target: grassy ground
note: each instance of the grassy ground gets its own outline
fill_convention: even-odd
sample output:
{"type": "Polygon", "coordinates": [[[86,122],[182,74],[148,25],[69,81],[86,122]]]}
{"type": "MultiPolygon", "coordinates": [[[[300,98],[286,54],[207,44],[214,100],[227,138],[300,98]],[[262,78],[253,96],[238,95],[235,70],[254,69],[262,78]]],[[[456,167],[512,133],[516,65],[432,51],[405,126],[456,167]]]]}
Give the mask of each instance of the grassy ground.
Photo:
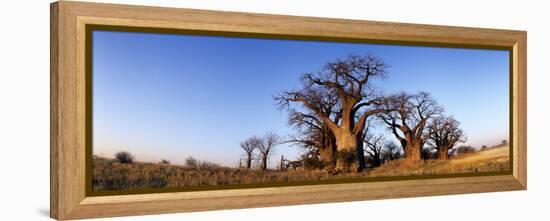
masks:
{"type": "Polygon", "coordinates": [[[175,187],[192,186],[206,186],[230,184],[252,184],[272,182],[287,182],[309,180],[323,180],[347,177],[357,177],[356,173],[341,174],[337,176],[329,175],[325,170],[292,170],[286,171],[266,170],[268,171],[227,168],[194,169],[180,166],[145,163],[121,164],[112,159],[98,158],[94,158],[93,181],[93,190],[108,190],[133,189],[145,187],[150,188],[175,187]]]}
{"type": "Polygon", "coordinates": [[[509,169],[508,152],[508,145],[482,151],[462,155],[447,161],[429,160],[412,163],[399,160],[390,162],[376,168],[360,173],[348,173],[330,174],[323,170],[300,170],[278,171],[241,170],[232,168],[213,168],[200,170],[174,165],[135,162],[131,164],[120,164],[116,160],[103,158],[94,158],[93,175],[93,189],[97,191],[106,190],[174,187],[193,186],[206,186],[230,184],[252,184],[274,182],[286,182],[310,180],[321,180],[363,177],[378,177],[395,176],[460,173],[505,171],[509,169]]]}
{"type": "Polygon", "coordinates": [[[430,160],[426,160],[419,163],[409,163],[402,161],[396,161],[390,162],[380,167],[374,169],[369,172],[369,175],[373,177],[386,176],[422,175],[445,174],[483,172],[490,172],[507,171],[509,168],[509,150],[508,145],[497,147],[478,152],[465,154],[452,158],[448,161],[430,160]]]}

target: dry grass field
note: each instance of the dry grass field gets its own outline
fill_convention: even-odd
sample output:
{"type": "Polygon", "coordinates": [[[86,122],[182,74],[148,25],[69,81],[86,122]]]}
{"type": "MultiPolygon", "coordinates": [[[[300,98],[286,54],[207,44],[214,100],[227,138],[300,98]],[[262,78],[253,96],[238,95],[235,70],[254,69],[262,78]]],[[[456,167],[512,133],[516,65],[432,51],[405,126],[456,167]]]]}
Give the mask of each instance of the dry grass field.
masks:
{"type": "Polygon", "coordinates": [[[393,161],[374,169],[369,172],[369,175],[373,177],[386,176],[428,175],[462,173],[487,172],[496,172],[509,170],[509,146],[506,145],[501,146],[473,153],[469,153],[457,156],[446,161],[436,160],[426,160],[419,163],[410,164],[404,161],[393,161]]]}
{"type": "Polygon", "coordinates": [[[359,173],[330,173],[324,170],[293,170],[283,171],[269,170],[265,171],[257,170],[246,170],[223,167],[204,169],[197,169],[181,166],[156,163],[146,163],[136,162],[128,164],[121,164],[117,160],[95,157],[93,168],[93,191],[150,188],[179,187],[192,186],[208,186],[230,184],[251,184],[275,182],[288,182],[310,180],[323,180],[362,177],[379,177],[398,176],[443,174],[505,171],[509,169],[509,149],[507,145],[482,151],[460,155],[446,161],[428,160],[412,163],[400,160],[392,161],[376,168],[359,173]]]}
{"type": "Polygon", "coordinates": [[[290,170],[286,171],[268,170],[264,171],[256,169],[251,170],[221,167],[205,169],[195,169],[182,166],[151,163],[143,163],[137,162],[130,164],[120,164],[115,159],[95,158],[93,172],[93,187],[94,191],[146,188],[180,187],[189,186],[208,186],[230,184],[250,184],[274,182],[286,182],[310,180],[323,180],[346,177],[357,177],[356,173],[341,174],[337,176],[331,175],[327,172],[323,170],[290,170]]]}

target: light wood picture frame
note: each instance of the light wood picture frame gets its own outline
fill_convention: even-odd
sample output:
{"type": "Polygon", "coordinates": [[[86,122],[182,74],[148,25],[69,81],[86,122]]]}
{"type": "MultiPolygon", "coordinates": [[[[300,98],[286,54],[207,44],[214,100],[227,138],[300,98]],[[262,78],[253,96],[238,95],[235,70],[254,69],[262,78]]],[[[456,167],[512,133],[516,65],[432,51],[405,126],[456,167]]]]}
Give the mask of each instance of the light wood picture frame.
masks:
{"type": "Polygon", "coordinates": [[[527,186],[527,69],[527,35],[526,31],[458,27],[292,16],[169,8],[61,1],[52,3],[50,9],[51,19],[51,64],[50,71],[51,75],[50,184],[50,217],[62,220],[71,219],[184,212],[334,202],[427,196],[502,191],[525,190],[527,186]],[[90,195],[91,173],[89,169],[91,154],[86,146],[91,132],[86,124],[91,116],[89,99],[92,83],[87,74],[87,53],[90,49],[88,28],[93,26],[122,27],[131,30],[153,28],[159,32],[182,33],[192,33],[229,36],[253,36],[278,39],[317,40],[327,41],[356,42],[485,49],[499,48],[510,51],[510,173],[473,176],[461,176],[421,177],[417,179],[384,179],[359,182],[325,183],[317,185],[271,186],[252,188],[241,188],[142,193],[118,195],[90,195]]]}

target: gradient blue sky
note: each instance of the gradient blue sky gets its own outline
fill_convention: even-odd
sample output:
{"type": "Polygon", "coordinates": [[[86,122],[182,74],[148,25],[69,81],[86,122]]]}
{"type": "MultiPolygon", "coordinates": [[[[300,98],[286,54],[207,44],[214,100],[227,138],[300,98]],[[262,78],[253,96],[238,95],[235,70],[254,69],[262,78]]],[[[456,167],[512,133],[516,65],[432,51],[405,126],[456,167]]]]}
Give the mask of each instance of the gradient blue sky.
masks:
{"type": "MultiPolygon", "coordinates": [[[[430,92],[445,108],[447,115],[453,115],[461,124],[468,137],[468,144],[476,146],[493,144],[508,138],[509,122],[508,118],[509,110],[509,51],[340,43],[215,37],[94,31],[93,38],[93,154],[112,158],[114,152],[125,150],[131,151],[139,161],[159,161],[162,157],[180,165],[188,156],[232,166],[237,165],[241,152],[238,142],[252,135],[261,135],[271,131],[285,136],[294,132],[287,124],[287,113],[277,109],[273,96],[283,90],[300,87],[299,78],[303,73],[315,71],[328,61],[346,56],[351,53],[377,55],[390,65],[387,79],[375,83],[387,93],[402,91],[413,93],[420,91],[430,92]]],[[[296,148],[282,144],[271,159],[273,166],[281,154],[293,158],[297,156],[296,148]]]]}

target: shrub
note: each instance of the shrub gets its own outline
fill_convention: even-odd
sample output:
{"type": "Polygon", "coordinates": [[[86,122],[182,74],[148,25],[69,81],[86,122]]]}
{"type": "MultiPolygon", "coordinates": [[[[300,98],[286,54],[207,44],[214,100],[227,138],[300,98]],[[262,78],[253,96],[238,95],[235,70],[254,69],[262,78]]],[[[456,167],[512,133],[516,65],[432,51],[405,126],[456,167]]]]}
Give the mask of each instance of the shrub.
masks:
{"type": "Polygon", "coordinates": [[[116,159],[122,164],[129,164],[133,163],[135,158],[134,157],[132,154],[126,151],[122,151],[115,154],[116,159]]]}
{"type": "Polygon", "coordinates": [[[304,158],[303,160],[303,164],[304,168],[309,169],[320,169],[324,168],[324,162],[317,158],[304,158]]]}
{"type": "Polygon", "coordinates": [[[185,166],[190,168],[198,170],[203,169],[214,169],[222,167],[220,165],[213,162],[207,161],[202,161],[202,162],[190,156],[185,160],[185,166]]]}
{"type": "Polygon", "coordinates": [[[203,169],[213,169],[218,168],[221,166],[217,164],[209,161],[204,161],[200,163],[200,168],[203,169]]]}
{"type": "Polygon", "coordinates": [[[200,165],[199,161],[196,159],[190,156],[187,159],[186,157],[185,164],[186,166],[191,168],[198,169],[199,169],[200,165]]]}
{"type": "Polygon", "coordinates": [[[455,149],[453,149],[453,153],[458,154],[456,155],[462,154],[475,152],[477,150],[471,146],[461,146],[455,149]]]}
{"type": "Polygon", "coordinates": [[[170,161],[165,159],[161,159],[160,164],[170,164],[171,162],[170,161]]]}
{"type": "Polygon", "coordinates": [[[501,145],[507,145],[508,144],[508,140],[504,139],[501,141],[501,145]]]}
{"type": "Polygon", "coordinates": [[[337,151],[337,159],[342,160],[347,171],[349,171],[353,168],[350,167],[358,160],[357,153],[355,150],[339,150],[341,151],[337,151]]]}

